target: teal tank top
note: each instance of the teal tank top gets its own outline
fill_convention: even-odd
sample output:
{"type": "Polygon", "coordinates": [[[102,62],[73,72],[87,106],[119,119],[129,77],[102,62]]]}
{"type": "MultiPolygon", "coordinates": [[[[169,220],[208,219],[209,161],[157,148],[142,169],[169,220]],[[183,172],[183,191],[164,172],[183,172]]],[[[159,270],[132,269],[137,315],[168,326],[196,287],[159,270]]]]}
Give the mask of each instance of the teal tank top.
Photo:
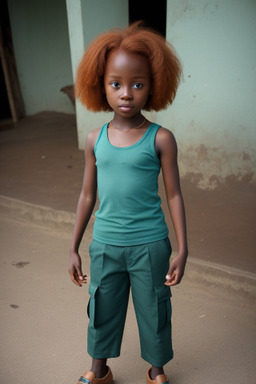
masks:
{"type": "Polygon", "coordinates": [[[130,246],[148,243],[164,239],[168,236],[168,228],[166,224],[164,214],[161,208],[161,200],[158,194],[158,177],[161,165],[155,150],[155,136],[160,126],[156,124],[151,124],[141,139],[133,145],[126,147],[117,147],[111,144],[108,138],[108,123],[102,127],[94,149],[96,159],[98,191],[100,205],[95,214],[96,218],[93,233],[93,238],[102,243],[120,246],[130,246]]]}

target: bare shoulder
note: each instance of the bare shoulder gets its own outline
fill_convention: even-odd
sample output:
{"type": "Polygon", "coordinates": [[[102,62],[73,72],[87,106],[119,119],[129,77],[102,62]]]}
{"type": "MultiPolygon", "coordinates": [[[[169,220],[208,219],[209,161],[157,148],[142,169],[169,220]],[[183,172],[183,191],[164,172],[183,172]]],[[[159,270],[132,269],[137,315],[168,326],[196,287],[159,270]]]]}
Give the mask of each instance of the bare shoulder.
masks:
{"type": "Polygon", "coordinates": [[[87,136],[85,146],[86,148],[90,147],[89,148],[93,149],[95,145],[99,135],[101,128],[96,128],[89,132],[89,134],[87,136]]]}
{"type": "Polygon", "coordinates": [[[156,137],[156,147],[159,152],[160,153],[161,153],[166,150],[171,150],[176,152],[177,150],[177,145],[176,140],[173,133],[170,130],[163,127],[160,127],[157,132],[156,137]]]}

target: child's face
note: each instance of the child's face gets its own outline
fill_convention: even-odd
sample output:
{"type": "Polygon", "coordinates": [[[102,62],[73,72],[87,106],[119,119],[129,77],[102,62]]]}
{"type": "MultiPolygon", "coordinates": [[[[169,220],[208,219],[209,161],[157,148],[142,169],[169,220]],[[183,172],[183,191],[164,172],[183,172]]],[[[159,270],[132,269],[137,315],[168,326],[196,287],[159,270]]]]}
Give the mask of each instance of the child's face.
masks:
{"type": "Polygon", "coordinates": [[[151,84],[150,66],[147,59],[144,56],[135,54],[131,54],[121,50],[114,50],[109,55],[106,64],[104,79],[104,88],[107,100],[111,108],[119,115],[125,117],[132,117],[139,113],[146,103],[150,92],[151,84]]]}

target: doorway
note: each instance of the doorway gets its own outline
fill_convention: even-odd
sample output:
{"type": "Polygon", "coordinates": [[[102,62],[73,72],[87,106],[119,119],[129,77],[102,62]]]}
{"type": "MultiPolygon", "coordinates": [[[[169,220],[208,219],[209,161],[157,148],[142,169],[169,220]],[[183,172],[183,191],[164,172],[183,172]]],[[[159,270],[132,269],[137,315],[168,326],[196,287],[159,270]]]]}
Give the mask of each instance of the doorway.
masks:
{"type": "Polygon", "coordinates": [[[14,122],[16,122],[25,115],[24,105],[19,84],[12,41],[11,28],[9,16],[7,0],[0,0],[0,55],[1,59],[0,70],[0,95],[1,99],[0,108],[0,120],[10,119],[14,122]]]}
{"type": "Polygon", "coordinates": [[[0,101],[1,99],[0,106],[0,121],[7,121],[11,119],[12,117],[9,103],[7,91],[5,81],[2,64],[2,61],[0,64],[0,101]]]}
{"type": "Polygon", "coordinates": [[[149,2],[148,0],[129,0],[129,23],[131,23],[139,20],[143,20],[146,26],[151,28],[155,30],[161,34],[166,38],[166,18],[167,0],[158,0],[157,2],[153,1],[149,2]]]}

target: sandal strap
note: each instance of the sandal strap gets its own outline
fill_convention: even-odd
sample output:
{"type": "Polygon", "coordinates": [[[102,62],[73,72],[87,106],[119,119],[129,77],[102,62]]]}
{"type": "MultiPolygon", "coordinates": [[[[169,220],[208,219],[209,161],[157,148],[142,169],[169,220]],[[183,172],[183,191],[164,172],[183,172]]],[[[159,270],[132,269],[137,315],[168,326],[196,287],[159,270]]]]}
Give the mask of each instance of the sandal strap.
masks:
{"type": "Polygon", "coordinates": [[[84,384],[91,384],[91,381],[87,379],[82,376],[81,376],[79,380],[79,383],[84,384]]]}

